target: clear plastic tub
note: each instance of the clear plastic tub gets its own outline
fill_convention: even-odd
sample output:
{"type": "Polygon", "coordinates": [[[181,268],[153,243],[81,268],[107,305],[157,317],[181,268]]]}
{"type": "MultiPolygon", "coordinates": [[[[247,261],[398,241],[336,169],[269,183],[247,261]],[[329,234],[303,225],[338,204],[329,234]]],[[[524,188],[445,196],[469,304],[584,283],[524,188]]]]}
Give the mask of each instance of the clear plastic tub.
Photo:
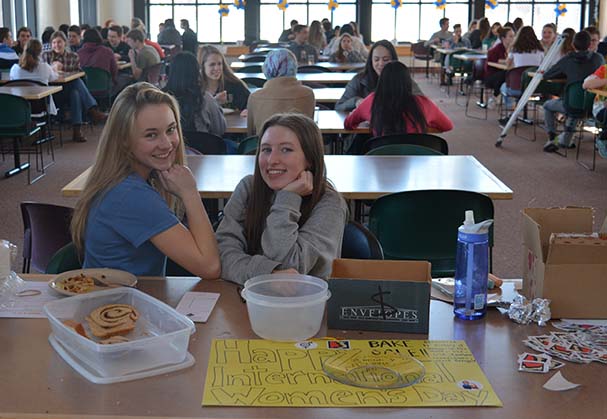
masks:
{"type": "Polygon", "coordinates": [[[324,314],[326,302],[330,297],[327,282],[321,279],[306,275],[290,274],[274,275],[263,275],[252,278],[246,282],[242,294],[247,303],[249,317],[253,331],[262,338],[277,341],[298,341],[305,340],[318,334],[324,314]]]}
{"type": "Polygon", "coordinates": [[[47,303],[43,309],[48,318],[56,341],[78,362],[94,372],[97,377],[119,377],[161,367],[166,365],[183,363],[186,358],[190,335],[196,331],[193,322],[164,303],[138,290],[124,287],[61,299],[47,303]],[[106,304],[130,304],[138,310],[139,314],[135,329],[127,335],[130,341],[111,345],[103,345],[82,336],[63,324],[63,320],[73,320],[82,324],[89,331],[85,317],[95,309],[106,304]]]}

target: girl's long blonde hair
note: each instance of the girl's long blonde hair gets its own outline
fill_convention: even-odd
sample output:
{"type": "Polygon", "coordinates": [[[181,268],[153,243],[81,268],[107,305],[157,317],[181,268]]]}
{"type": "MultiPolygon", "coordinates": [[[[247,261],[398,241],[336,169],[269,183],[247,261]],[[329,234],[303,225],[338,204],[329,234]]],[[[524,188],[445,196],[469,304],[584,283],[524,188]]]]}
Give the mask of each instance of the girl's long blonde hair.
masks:
{"type": "MultiPolygon", "coordinates": [[[[118,96],[113,105],[105,126],[101,134],[94,163],[88,175],[87,180],[80,198],[75,208],[71,224],[72,239],[79,253],[83,256],[85,245],[84,241],[88,216],[93,205],[103,194],[122,181],[133,172],[134,157],[132,151],[132,144],[135,133],[135,121],[140,111],[148,105],[167,104],[172,111],[176,122],[179,139],[179,143],[176,151],[175,164],[183,165],[185,161],[185,150],[180,122],[179,108],[177,102],[172,96],[145,82],[141,82],[125,88],[118,96]]],[[[158,174],[153,170],[149,182],[160,194],[174,211],[179,212],[182,205],[180,201],[166,190],[158,179],[158,174]]]]}

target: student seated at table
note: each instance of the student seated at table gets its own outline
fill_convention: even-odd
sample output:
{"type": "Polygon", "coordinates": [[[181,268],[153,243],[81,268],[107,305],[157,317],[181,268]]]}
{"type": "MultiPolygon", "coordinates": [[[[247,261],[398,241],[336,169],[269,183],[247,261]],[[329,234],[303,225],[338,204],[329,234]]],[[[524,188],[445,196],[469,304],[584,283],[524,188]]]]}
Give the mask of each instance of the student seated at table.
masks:
{"type": "Polygon", "coordinates": [[[548,23],[543,26],[542,32],[542,36],[540,42],[543,48],[546,54],[552,45],[556,40],[557,33],[556,32],[556,25],[553,23],[548,23]]]}
{"type": "MultiPolygon", "coordinates": [[[[350,80],[346,86],[344,93],[335,106],[335,109],[339,111],[350,111],[357,107],[369,94],[375,90],[378,79],[385,65],[392,61],[398,61],[398,55],[392,43],[386,40],[381,40],[374,43],[369,53],[364,69],[350,80]]],[[[412,81],[413,95],[422,95],[421,90],[415,81],[412,81]]]]}
{"type": "Polygon", "coordinates": [[[252,135],[261,130],[265,121],[275,114],[286,112],[302,113],[310,117],[314,117],[315,100],[313,90],[296,79],[298,65],[296,58],[291,51],[284,49],[276,49],[268,53],[262,67],[267,80],[262,89],[256,91],[250,95],[247,106],[248,116],[247,127],[248,135],[252,135]]]}
{"type": "Polygon", "coordinates": [[[84,268],[106,267],[125,270],[136,275],[151,276],[164,276],[167,256],[187,270],[202,278],[218,278],[220,273],[220,260],[212,228],[198,192],[195,178],[185,165],[184,146],[180,123],[179,108],[174,98],[148,83],[138,83],[125,88],[115,101],[107,122],[101,134],[95,160],[82,194],[75,208],[71,227],[73,241],[84,258],[84,268]],[[183,213],[187,216],[188,227],[180,223],[178,216],[183,213]]]}
{"type": "Polygon", "coordinates": [[[17,33],[17,37],[16,42],[13,48],[18,55],[21,55],[25,49],[28,41],[32,38],[32,32],[30,28],[26,27],[20,27],[17,33]]]}
{"type": "Polygon", "coordinates": [[[298,24],[293,29],[295,37],[289,44],[288,48],[297,58],[298,63],[302,65],[315,64],[318,60],[319,51],[308,42],[309,36],[309,29],[307,25],[302,25],[298,24]]]}
{"type": "MultiPolygon", "coordinates": [[[[598,68],[604,64],[604,58],[597,53],[588,50],[591,41],[590,34],[582,30],[573,37],[573,45],[575,52],[570,53],[561,59],[543,74],[545,80],[562,78],[566,78],[566,83],[578,82],[583,80],[594,72],[598,68]]],[[[544,151],[551,152],[555,151],[559,148],[572,148],[574,145],[571,141],[577,125],[578,119],[572,116],[567,114],[563,99],[558,98],[546,101],[543,106],[544,110],[545,127],[548,134],[548,140],[543,147],[544,151]],[[556,113],[565,114],[567,118],[565,122],[565,129],[557,138],[556,129],[556,113]]]]}
{"type": "Polygon", "coordinates": [[[82,35],[84,31],[81,31],[80,27],[76,25],[71,25],[68,30],[68,43],[69,47],[72,52],[77,52],[82,46],[82,35]]]}
{"type": "Polygon", "coordinates": [[[436,132],[450,131],[453,127],[451,120],[427,97],[413,94],[411,74],[407,66],[397,60],[386,64],[379,79],[376,91],[370,94],[362,102],[344,121],[345,129],[354,129],[364,122],[369,122],[374,136],[398,133],[426,133],[430,129],[436,132]]]}
{"type": "Polygon", "coordinates": [[[336,53],[339,47],[340,43],[340,35],[347,34],[351,36],[352,42],[352,49],[357,52],[366,59],[370,54],[367,48],[361,40],[361,39],[355,36],[353,28],[350,24],[346,24],[341,27],[336,27],[335,31],[335,35],[331,41],[327,46],[324,51],[324,55],[330,55],[336,53]]]}
{"type": "MultiPolygon", "coordinates": [[[[605,98],[597,95],[593,107],[593,114],[601,130],[596,139],[596,146],[600,156],[603,158],[607,159],[607,103],[605,102],[605,98]]],[[[607,65],[601,65],[594,73],[590,75],[584,80],[583,87],[585,89],[605,89],[607,85],[607,65]]]]}
{"type": "Polygon", "coordinates": [[[436,45],[442,45],[442,41],[449,41],[454,36],[449,30],[449,18],[443,17],[439,21],[440,30],[432,34],[429,39],[425,42],[425,46],[436,45]]]}
{"type": "MultiPolygon", "coordinates": [[[[70,117],[73,130],[72,138],[74,142],[85,142],[86,140],[81,130],[81,126],[83,122],[83,113],[86,111],[93,122],[102,122],[107,118],[107,114],[100,112],[97,107],[97,102],[81,79],[78,78],[67,83],[62,84],[63,90],[59,96],[69,103],[70,117]]],[[[66,49],[67,39],[64,33],[60,31],[55,31],[50,38],[52,50],[48,51],[42,53],[42,59],[52,66],[58,72],[75,72],[81,70],[78,55],[66,49]]]]}
{"type": "Polygon", "coordinates": [[[154,48],[145,44],[144,41],[144,33],[139,29],[132,29],[127,34],[127,43],[131,49],[128,52],[133,78],[137,81],[147,81],[149,72],[151,68],[160,64],[162,59],[154,48]]]}
{"type": "Polygon", "coordinates": [[[491,27],[489,35],[482,40],[481,45],[484,50],[488,50],[493,47],[495,43],[499,38],[499,31],[502,27],[500,23],[498,22],[494,22],[491,26],[491,27]]]}
{"type": "Polygon", "coordinates": [[[504,27],[499,30],[499,40],[487,53],[487,59],[485,62],[484,70],[485,74],[485,86],[488,88],[493,90],[493,97],[490,97],[488,106],[493,107],[496,99],[500,93],[500,89],[505,80],[506,71],[487,65],[491,62],[498,63],[506,60],[508,55],[508,50],[514,41],[515,35],[513,30],[508,27],[504,27]]]}
{"type": "MultiPolygon", "coordinates": [[[[570,53],[575,51],[573,44],[573,39],[576,33],[574,29],[570,28],[566,28],[562,33],[564,39],[559,48],[557,61],[566,56],[570,53]]],[[[595,50],[591,52],[596,52],[595,50]]],[[[590,51],[590,47],[588,50],[590,51]]]]}
{"type": "Polygon", "coordinates": [[[200,67],[195,56],[188,52],[181,52],[173,57],[169,77],[164,90],[174,96],[179,103],[181,114],[181,125],[183,130],[203,132],[208,132],[222,137],[226,129],[226,122],[221,108],[208,92],[202,88],[200,67]]]}
{"type": "Polygon", "coordinates": [[[483,40],[491,35],[491,27],[489,21],[485,16],[478,21],[478,25],[477,29],[473,30],[469,37],[472,49],[481,49],[483,40]]]}
{"type": "Polygon", "coordinates": [[[314,47],[319,53],[325,49],[327,45],[327,40],[323,31],[322,26],[320,22],[315,20],[310,24],[309,31],[308,43],[314,47]]]}
{"type": "MultiPolygon", "coordinates": [[[[27,44],[19,60],[19,64],[14,64],[10,71],[10,80],[17,80],[24,79],[38,81],[42,83],[47,84],[57,79],[58,75],[50,65],[40,60],[40,56],[42,52],[42,46],[41,42],[35,39],[30,39],[27,44]]],[[[48,110],[51,115],[56,115],[58,111],[51,95],[48,110]]]]}
{"type": "Polygon", "coordinates": [[[19,63],[19,57],[15,51],[12,47],[13,42],[10,30],[3,26],[0,30],[0,69],[9,69],[15,64],[19,63]]]}
{"type": "Polygon", "coordinates": [[[130,48],[126,42],[122,41],[122,37],[123,33],[121,26],[117,25],[109,27],[108,32],[107,42],[105,45],[109,47],[112,50],[117,61],[129,61],[129,57],[128,55],[130,48]]]}
{"type": "Polygon", "coordinates": [[[84,32],[82,47],[77,52],[81,66],[97,68],[104,70],[111,76],[113,84],[113,91],[117,94],[126,84],[126,83],[121,86],[118,85],[118,69],[115,57],[111,49],[103,45],[101,35],[94,29],[89,29],[84,32]]]}
{"type": "MultiPolygon", "coordinates": [[[[544,50],[535,33],[531,26],[523,26],[516,34],[515,38],[509,52],[506,64],[509,69],[526,66],[539,66],[544,57],[544,50]]],[[[512,98],[521,96],[521,90],[510,87],[504,82],[501,86],[500,91],[502,95],[506,112],[506,116],[499,119],[499,123],[503,126],[508,122],[508,113],[513,110],[515,102],[512,98]]]]}
{"type": "Polygon", "coordinates": [[[205,90],[208,91],[221,107],[230,109],[241,110],[247,109],[247,103],[250,93],[246,84],[233,73],[223,54],[215,47],[210,45],[206,45],[199,49],[198,60],[200,64],[202,72],[202,83],[205,90]]]}
{"type": "Polygon", "coordinates": [[[365,62],[365,57],[353,48],[353,39],[351,35],[347,33],[345,33],[339,37],[338,48],[336,52],[330,55],[329,62],[340,63],[361,63],[365,62]]]}
{"type": "Polygon", "coordinates": [[[277,114],[265,122],[260,134],[261,141],[257,152],[254,174],[246,177],[239,183],[224,209],[224,217],[216,232],[222,264],[221,278],[242,284],[248,279],[257,275],[283,272],[308,274],[326,279],[331,274],[332,261],[340,255],[342,238],[347,215],[346,205],[341,196],[327,180],[324,162],[322,137],[320,131],[312,119],[300,114],[277,114]]]}

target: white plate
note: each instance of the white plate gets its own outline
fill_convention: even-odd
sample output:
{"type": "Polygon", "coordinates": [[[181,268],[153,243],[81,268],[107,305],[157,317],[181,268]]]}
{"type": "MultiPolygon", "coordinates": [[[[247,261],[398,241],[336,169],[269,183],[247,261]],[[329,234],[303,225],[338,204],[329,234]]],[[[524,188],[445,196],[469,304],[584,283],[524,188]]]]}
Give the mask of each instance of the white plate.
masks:
{"type": "Polygon", "coordinates": [[[222,108],[223,114],[226,115],[234,113],[235,111],[234,109],[226,108],[222,108]]]}
{"type": "MultiPolygon", "coordinates": [[[[79,295],[79,293],[72,292],[62,289],[59,285],[60,282],[66,279],[83,274],[86,276],[93,277],[103,282],[111,284],[117,284],[132,287],[136,285],[137,279],[134,275],[128,272],[120,270],[105,268],[92,268],[88,269],[81,269],[63,272],[48,282],[50,288],[61,294],[69,296],[79,295]]],[[[109,287],[95,284],[94,288],[90,292],[109,289],[109,287]]]]}

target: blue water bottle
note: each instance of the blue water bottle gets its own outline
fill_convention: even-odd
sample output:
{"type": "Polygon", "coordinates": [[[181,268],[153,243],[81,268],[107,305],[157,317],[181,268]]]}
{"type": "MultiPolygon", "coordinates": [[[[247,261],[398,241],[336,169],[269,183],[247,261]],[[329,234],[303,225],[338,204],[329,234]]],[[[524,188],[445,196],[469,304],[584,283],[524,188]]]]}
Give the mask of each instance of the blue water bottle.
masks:
{"type": "Polygon", "coordinates": [[[489,252],[488,239],[488,230],[494,220],[488,220],[475,224],[473,211],[467,210],[465,214],[465,220],[458,230],[458,236],[455,273],[454,308],[454,315],[465,320],[472,320],[484,318],[486,311],[489,252]]]}

